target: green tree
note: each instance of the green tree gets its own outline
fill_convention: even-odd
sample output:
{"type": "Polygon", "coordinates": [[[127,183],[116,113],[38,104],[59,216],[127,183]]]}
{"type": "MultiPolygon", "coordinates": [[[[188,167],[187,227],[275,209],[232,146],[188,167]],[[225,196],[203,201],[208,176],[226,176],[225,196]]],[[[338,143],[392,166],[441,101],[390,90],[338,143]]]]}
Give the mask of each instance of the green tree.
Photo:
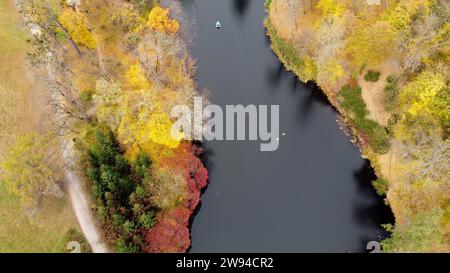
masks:
{"type": "Polygon", "coordinates": [[[136,172],[142,179],[146,178],[149,174],[149,170],[152,163],[152,162],[149,156],[146,154],[142,152],[140,153],[139,153],[134,164],[134,168],[136,172]]]}
{"type": "Polygon", "coordinates": [[[91,166],[88,170],[88,175],[93,183],[93,192],[96,197],[104,201],[107,199],[106,193],[109,192],[112,196],[111,202],[116,200],[123,205],[127,203],[129,195],[134,191],[134,184],[129,178],[131,171],[131,166],[121,153],[120,147],[111,131],[104,132],[102,131],[98,131],[96,137],[96,143],[89,147],[88,156],[91,166]]]}
{"type": "Polygon", "coordinates": [[[444,213],[440,210],[427,213],[416,215],[410,223],[405,223],[401,225],[396,225],[396,227],[389,225],[386,226],[388,230],[392,232],[391,237],[383,241],[382,244],[383,251],[390,252],[445,252],[446,247],[448,247],[448,242],[444,236],[440,222],[444,213]]]}
{"type": "Polygon", "coordinates": [[[156,223],[156,214],[152,211],[148,213],[145,213],[139,216],[139,222],[144,228],[149,229],[153,228],[156,223]]]}

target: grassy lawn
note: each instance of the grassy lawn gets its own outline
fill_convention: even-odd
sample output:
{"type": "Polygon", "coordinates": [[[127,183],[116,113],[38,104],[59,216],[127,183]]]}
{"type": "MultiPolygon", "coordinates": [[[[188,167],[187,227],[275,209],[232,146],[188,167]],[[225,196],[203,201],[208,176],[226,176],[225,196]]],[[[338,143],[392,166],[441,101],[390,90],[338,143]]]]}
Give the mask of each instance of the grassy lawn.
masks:
{"type": "MultiPolygon", "coordinates": [[[[37,106],[31,100],[37,89],[33,77],[27,76],[33,73],[27,69],[26,54],[29,46],[26,40],[28,36],[27,32],[21,28],[20,16],[15,8],[12,0],[1,0],[0,6],[0,65],[0,157],[5,153],[6,149],[14,143],[16,136],[34,130],[38,127],[42,130],[47,129],[42,127],[43,122],[36,120],[33,109],[37,106]]],[[[52,199],[45,200],[40,214],[33,220],[28,219],[23,210],[19,201],[7,192],[0,181],[0,252],[59,252],[64,251],[66,234],[70,228],[78,228],[77,223],[72,211],[70,204],[67,199],[56,200],[52,199]]]]}
{"type": "Polygon", "coordinates": [[[59,200],[47,200],[44,202],[43,209],[35,219],[31,220],[24,214],[20,203],[17,199],[6,192],[2,186],[0,186],[0,221],[0,252],[63,252],[67,243],[64,237],[70,228],[77,228],[77,226],[71,210],[70,204],[65,199],[59,200]]]}

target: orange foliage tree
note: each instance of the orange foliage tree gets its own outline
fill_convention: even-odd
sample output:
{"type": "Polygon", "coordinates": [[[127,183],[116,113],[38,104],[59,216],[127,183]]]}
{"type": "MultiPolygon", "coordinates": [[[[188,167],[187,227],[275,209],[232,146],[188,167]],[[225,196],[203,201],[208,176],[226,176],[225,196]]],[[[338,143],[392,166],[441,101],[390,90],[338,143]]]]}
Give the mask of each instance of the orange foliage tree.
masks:
{"type": "Polygon", "coordinates": [[[158,6],[157,6],[153,8],[149,14],[147,25],[151,28],[161,32],[176,33],[178,32],[180,26],[178,21],[169,18],[169,11],[168,9],[164,9],[158,6]]]}

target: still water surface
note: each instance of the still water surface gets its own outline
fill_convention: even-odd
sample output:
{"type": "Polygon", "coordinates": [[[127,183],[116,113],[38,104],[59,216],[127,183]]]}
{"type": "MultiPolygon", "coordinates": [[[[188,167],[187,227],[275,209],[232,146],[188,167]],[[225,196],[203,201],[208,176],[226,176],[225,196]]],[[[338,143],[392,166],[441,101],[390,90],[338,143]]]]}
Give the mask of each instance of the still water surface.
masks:
{"type": "Polygon", "coordinates": [[[224,106],[230,104],[280,105],[280,131],[287,134],[280,137],[280,148],[274,152],[259,152],[259,142],[249,141],[214,141],[205,143],[206,154],[204,159],[210,174],[210,183],[203,195],[201,205],[191,227],[192,245],[191,252],[363,252],[368,241],[376,240],[384,234],[380,224],[393,220],[389,211],[369,183],[375,178],[368,162],[361,158],[358,149],[351,144],[336,122],[336,113],[319,90],[313,86],[306,86],[285,70],[271,50],[263,25],[265,14],[263,0],[183,0],[182,4],[188,20],[192,23],[192,35],[191,52],[198,62],[197,81],[200,89],[208,89],[212,103],[224,106]],[[221,22],[221,30],[215,28],[217,20],[221,22]]]}

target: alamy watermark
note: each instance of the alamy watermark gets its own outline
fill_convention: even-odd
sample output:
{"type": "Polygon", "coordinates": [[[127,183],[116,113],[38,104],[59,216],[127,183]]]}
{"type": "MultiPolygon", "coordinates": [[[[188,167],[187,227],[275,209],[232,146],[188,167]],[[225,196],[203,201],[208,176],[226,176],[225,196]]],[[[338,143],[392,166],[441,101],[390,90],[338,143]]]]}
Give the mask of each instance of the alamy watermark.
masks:
{"type": "Polygon", "coordinates": [[[209,104],[204,107],[202,97],[194,97],[194,103],[193,110],[185,105],[178,105],[173,108],[171,112],[171,117],[177,120],[172,126],[171,133],[172,137],[177,139],[181,132],[186,140],[196,140],[200,141],[207,140],[222,140],[231,141],[236,140],[240,141],[245,140],[256,141],[260,141],[260,151],[274,151],[278,149],[279,145],[279,105],[249,105],[245,106],[241,105],[226,105],[224,109],[220,105],[209,104]]]}

